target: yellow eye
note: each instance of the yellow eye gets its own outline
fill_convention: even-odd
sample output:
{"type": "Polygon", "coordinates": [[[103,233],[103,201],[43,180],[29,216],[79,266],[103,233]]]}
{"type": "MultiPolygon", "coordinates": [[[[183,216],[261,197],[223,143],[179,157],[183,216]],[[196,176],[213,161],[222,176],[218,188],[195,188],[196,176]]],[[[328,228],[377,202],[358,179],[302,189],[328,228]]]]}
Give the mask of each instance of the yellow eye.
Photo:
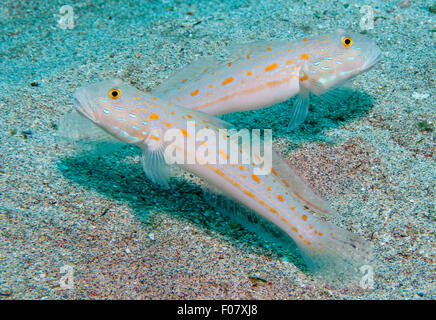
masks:
{"type": "Polygon", "coordinates": [[[111,98],[115,100],[116,99],[118,99],[121,95],[121,91],[117,89],[110,89],[108,93],[111,98]]]}
{"type": "Polygon", "coordinates": [[[351,46],[353,42],[352,38],[348,37],[344,37],[343,39],[342,37],[342,43],[345,47],[349,47],[351,46]]]}

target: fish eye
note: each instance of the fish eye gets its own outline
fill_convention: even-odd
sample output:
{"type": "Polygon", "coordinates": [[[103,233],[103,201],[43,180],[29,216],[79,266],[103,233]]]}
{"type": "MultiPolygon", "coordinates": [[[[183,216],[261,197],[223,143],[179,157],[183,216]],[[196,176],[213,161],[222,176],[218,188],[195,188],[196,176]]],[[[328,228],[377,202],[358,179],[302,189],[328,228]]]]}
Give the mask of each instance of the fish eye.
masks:
{"type": "Polygon", "coordinates": [[[121,91],[117,89],[110,89],[108,93],[111,98],[115,100],[116,99],[118,99],[121,95],[121,91]]]}
{"type": "Polygon", "coordinates": [[[353,42],[352,38],[348,37],[344,37],[343,39],[342,37],[342,43],[345,47],[349,47],[351,46],[353,42]]]}

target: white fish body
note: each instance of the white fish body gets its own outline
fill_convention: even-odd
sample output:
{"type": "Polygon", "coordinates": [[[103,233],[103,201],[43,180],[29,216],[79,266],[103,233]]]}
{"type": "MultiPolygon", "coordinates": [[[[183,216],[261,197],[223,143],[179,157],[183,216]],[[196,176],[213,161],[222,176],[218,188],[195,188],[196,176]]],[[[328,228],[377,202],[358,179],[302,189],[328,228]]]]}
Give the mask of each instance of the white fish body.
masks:
{"type": "MultiPolygon", "coordinates": [[[[271,173],[264,175],[257,174],[255,163],[228,164],[210,163],[179,164],[180,166],[203,179],[231,198],[249,208],[262,218],[268,220],[289,236],[296,243],[308,265],[315,270],[335,274],[363,263],[369,252],[365,242],[357,236],[324,221],[319,217],[326,217],[331,213],[328,204],[314,194],[278,155],[273,154],[271,173]]],[[[196,133],[203,129],[208,129],[220,135],[219,129],[230,129],[229,124],[199,111],[176,106],[159,99],[140,92],[118,80],[110,80],[80,88],[75,93],[75,108],[82,115],[121,141],[139,146],[143,153],[143,165],[146,175],[152,180],[163,185],[167,185],[167,165],[165,161],[165,151],[170,145],[183,152],[184,157],[192,156],[184,142],[178,145],[164,139],[169,129],[176,129],[189,140],[188,121],[195,121],[196,133]]],[[[230,151],[220,149],[215,151],[221,160],[226,160],[230,151]]],[[[199,139],[195,141],[196,149],[210,142],[204,139],[199,139]]],[[[242,148],[247,148],[247,144],[242,144],[242,148]]]]}
{"type": "Polygon", "coordinates": [[[232,57],[223,63],[213,57],[203,58],[192,63],[166,80],[160,85],[153,89],[152,94],[174,104],[216,115],[262,108],[284,101],[298,95],[294,108],[290,113],[290,121],[288,129],[293,129],[303,122],[307,115],[309,103],[309,93],[327,96],[329,100],[333,99],[332,95],[341,93],[332,93],[332,90],[359,74],[368,70],[378,61],[381,52],[374,41],[363,35],[351,32],[337,31],[333,33],[291,41],[281,40],[252,42],[227,48],[232,57]]]}

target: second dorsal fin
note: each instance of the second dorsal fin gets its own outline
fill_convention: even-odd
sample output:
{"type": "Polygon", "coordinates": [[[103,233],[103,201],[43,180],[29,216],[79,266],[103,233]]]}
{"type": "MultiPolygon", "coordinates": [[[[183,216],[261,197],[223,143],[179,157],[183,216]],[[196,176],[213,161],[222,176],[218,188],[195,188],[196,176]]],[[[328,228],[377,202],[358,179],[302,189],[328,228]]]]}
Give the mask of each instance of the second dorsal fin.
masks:
{"type": "Polygon", "coordinates": [[[203,57],[199,59],[192,62],[166,79],[159,85],[152,89],[151,94],[160,97],[172,97],[178,94],[176,92],[186,92],[186,88],[190,86],[194,82],[198,79],[204,78],[209,71],[213,72],[221,66],[222,62],[218,61],[215,57],[210,56],[208,57],[203,57]]]}

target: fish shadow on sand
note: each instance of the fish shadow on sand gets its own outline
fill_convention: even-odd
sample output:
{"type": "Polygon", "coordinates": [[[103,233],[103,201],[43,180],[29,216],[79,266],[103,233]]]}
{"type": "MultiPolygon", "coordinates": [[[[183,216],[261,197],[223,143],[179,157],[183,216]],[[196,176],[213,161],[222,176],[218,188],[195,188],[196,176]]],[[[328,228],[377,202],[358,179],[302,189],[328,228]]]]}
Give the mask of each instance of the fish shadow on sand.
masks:
{"type": "Polygon", "coordinates": [[[366,115],[374,106],[374,102],[373,97],[364,92],[349,89],[344,91],[347,95],[336,102],[329,102],[311,94],[310,100],[309,113],[304,123],[292,131],[287,131],[291,111],[294,107],[295,98],[273,106],[261,109],[237,113],[222,115],[223,119],[232,123],[239,129],[243,128],[252,129],[272,129],[273,138],[279,138],[284,139],[289,142],[290,149],[296,149],[304,143],[313,142],[323,142],[327,140],[324,132],[341,126],[356,119],[366,115]]]}
{"type": "MultiPolygon", "coordinates": [[[[259,254],[278,259],[283,257],[295,265],[301,270],[307,271],[305,265],[297,251],[295,245],[290,241],[285,245],[279,245],[268,241],[263,237],[249,231],[213,208],[205,196],[205,188],[193,181],[193,176],[187,173],[182,176],[178,174],[170,179],[170,189],[164,189],[147,179],[139,161],[126,161],[126,159],[140,154],[135,148],[128,146],[123,150],[118,151],[113,154],[101,156],[90,156],[86,153],[79,153],[72,157],[62,159],[58,163],[58,167],[65,177],[74,182],[96,191],[117,202],[127,203],[139,221],[144,222],[152,229],[154,224],[161,219],[157,216],[162,213],[171,215],[176,219],[182,219],[198,226],[204,231],[212,236],[217,235],[234,245],[250,253],[255,246],[259,254]]],[[[89,213],[98,218],[104,214],[106,208],[101,208],[101,211],[89,213]]],[[[116,211],[116,203],[111,208],[116,211]]]]}
{"type": "MultiPolygon", "coordinates": [[[[234,245],[244,250],[252,251],[255,246],[258,253],[269,256],[274,259],[284,258],[294,264],[302,271],[307,273],[308,271],[294,244],[289,240],[287,245],[281,245],[267,241],[265,237],[252,233],[215,210],[204,197],[204,190],[189,173],[171,178],[170,189],[166,190],[148,180],[144,174],[139,159],[139,149],[126,145],[117,151],[100,156],[96,155],[91,156],[86,152],[80,152],[72,157],[61,159],[58,164],[59,169],[65,177],[74,182],[88,187],[118,202],[126,202],[140,221],[147,221],[153,225],[153,219],[161,212],[169,213],[177,219],[183,219],[199,226],[206,232],[218,234],[234,245]]],[[[288,114],[293,102],[286,102],[276,106],[259,110],[233,114],[231,121],[239,128],[272,128],[274,138],[281,137],[291,141],[291,150],[305,142],[312,141],[324,141],[323,132],[341,125],[365,114],[373,106],[371,97],[364,93],[354,92],[346,101],[335,105],[325,103],[315,97],[311,102],[310,113],[304,124],[292,132],[287,132],[288,114]]]]}

